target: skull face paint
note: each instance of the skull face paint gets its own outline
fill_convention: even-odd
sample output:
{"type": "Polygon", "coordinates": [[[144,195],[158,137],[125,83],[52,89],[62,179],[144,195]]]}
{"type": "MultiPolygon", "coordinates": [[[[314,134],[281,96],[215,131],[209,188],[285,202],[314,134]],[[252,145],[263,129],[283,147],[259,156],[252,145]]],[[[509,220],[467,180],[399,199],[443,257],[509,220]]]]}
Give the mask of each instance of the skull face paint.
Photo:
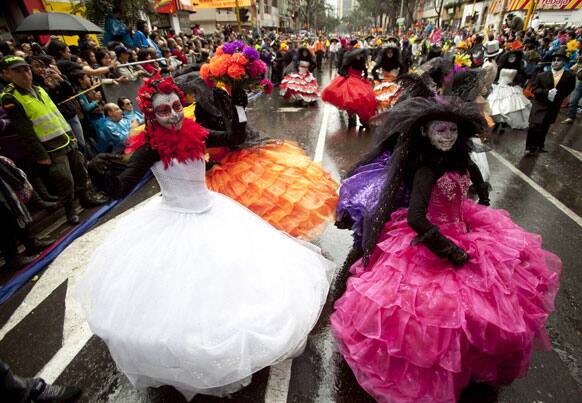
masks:
{"type": "Polygon", "coordinates": [[[565,64],[565,60],[561,57],[554,57],[551,63],[551,66],[554,71],[558,71],[563,69],[565,64]]]}
{"type": "Polygon", "coordinates": [[[174,92],[170,94],[155,94],[152,100],[152,104],[157,121],[161,126],[171,130],[178,130],[181,128],[184,116],[183,106],[178,95],[174,92]]]}
{"type": "Polygon", "coordinates": [[[454,145],[458,137],[458,129],[456,124],[452,122],[435,120],[430,122],[423,130],[423,135],[429,138],[431,144],[437,149],[441,151],[449,151],[454,145]]]}

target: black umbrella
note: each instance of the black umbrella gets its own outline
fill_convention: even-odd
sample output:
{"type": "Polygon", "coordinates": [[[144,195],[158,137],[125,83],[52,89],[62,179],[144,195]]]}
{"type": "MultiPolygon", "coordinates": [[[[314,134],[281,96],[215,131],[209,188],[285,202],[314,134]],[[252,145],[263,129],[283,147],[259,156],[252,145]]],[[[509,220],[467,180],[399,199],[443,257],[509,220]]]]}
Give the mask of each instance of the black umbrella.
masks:
{"type": "Polygon", "coordinates": [[[81,17],[71,14],[55,12],[35,13],[26,17],[15,31],[16,34],[44,34],[67,35],[75,35],[83,33],[102,33],[103,31],[100,27],[89,21],[81,17]]]}

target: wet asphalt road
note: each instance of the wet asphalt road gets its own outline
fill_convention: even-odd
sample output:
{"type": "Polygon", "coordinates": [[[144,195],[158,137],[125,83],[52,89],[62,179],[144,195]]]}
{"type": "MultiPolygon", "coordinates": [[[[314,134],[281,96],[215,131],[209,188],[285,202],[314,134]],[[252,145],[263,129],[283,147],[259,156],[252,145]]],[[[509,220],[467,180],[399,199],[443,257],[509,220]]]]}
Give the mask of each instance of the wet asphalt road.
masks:
{"type": "MultiPolygon", "coordinates": [[[[542,235],[545,248],[559,255],[564,263],[557,309],[548,322],[548,328],[554,347],[552,352],[535,352],[528,376],[508,386],[497,388],[473,384],[462,395],[462,402],[582,402],[582,319],[580,297],[582,289],[582,188],[582,124],[572,126],[554,125],[547,144],[549,153],[533,158],[523,158],[525,132],[508,132],[492,136],[489,143],[494,151],[487,155],[491,169],[492,207],[509,210],[515,222],[532,232],[542,235]]],[[[14,371],[23,376],[34,376],[48,364],[49,380],[81,386],[84,390],[83,402],[184,402],[183,398],[170,388],[144,391],[136,391],[116,369],[103,342],[93,336],[88,341],[75,344],[70,338],[71,314],[67,311],[68,283],[65,277],[50,280],[45,271],[37,283],[31,282],[0,308],[0,358],[10,364],[14,371]],[[35,295],[40,287],[46,288],[48,297],[37,300],[35,295]],[[18,316],[23,307],[29,307],[25,315],[18,316]],[[19,320],[8,322],[13,313],[19,320]],[[53,358],[59,351],[58,360],[53,358]]],[[[373,401],[358,385],[350,371],[337,352],[328,326],[334,290],[331,295],[318,323],[310,336],[305,353],[297,358],[272,368],[267,368],[254,375],[252,383],[228,399],[219,399],[202,396],[195,397],[193,402],[345,402],[356,403],[373,401]]],[[[249,122],[273,137],[297,140],[312,158],[316,153],[325,108],[328,108],[328,125],[324,132],[323,164],[337,180],[370,148],[372,140],[368,133],[347,128],[347,119],[334,108],[321,104],[303,108],[285,104],[278,95],[261,97],[249,106],[249,122]]],[[[321,247],[325,255],[341,267],[351,243],[350,233],[330,226],[315,243],[321,247]]],[[[157,185],[153,181],[126,200],[103,220],[109,219],[157,192],[157,185]]],[[[329,70],[325,69],[318,77],[323,86],[330,80],[329,70]]]]}

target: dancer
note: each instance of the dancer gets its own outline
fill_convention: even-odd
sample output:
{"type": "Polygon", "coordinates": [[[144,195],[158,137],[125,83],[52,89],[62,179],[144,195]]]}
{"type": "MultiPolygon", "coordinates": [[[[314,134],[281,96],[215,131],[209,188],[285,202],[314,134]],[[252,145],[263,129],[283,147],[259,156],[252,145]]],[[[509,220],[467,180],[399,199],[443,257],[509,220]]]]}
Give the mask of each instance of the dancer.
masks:
{"type": "MultiPolygon", "coordinates": [[[[308,240],[312,239],[319,235],[327,223],[333,221],[338,198],[337,193],[338,184],[322,166],[309,158],[297,143],[286,140],[274,140],[247,124],[243,143],[227,148],[210,148],[210,159],[214,164],[207,174],[207,185],[211,190],[225,194],[251,210],[275,227],[293,236],[308,240]]],[[[214,92],[200,79],[181,81],[180,86],[187,94],[192,94],[196,104],[186,108],[186,114],[193,113],[198,123],[207,128],[218,130],[225,130],[224,121],[216,105],[214,92]]],[[[244,91],[234,90],[232,95],[236,104],[246,108],[248,101],[244,91]]]]}
{"type": "Polygon", "coordinates": [[[522,86],[525,79],[523,60],[523,52],[520,47],[516,46],[509,52],[499,57],[497,83],[492,85],[492,89],[487,99],[491,109],[492,117],[498,125],[507,125],[513,129],[527,129],[528,125],[528,121],[531,109],[531,101],[524,96],[522,86]]]}
{"type": "Polygon", "coordinates": [[[337,301],[331,318],[332,328],[342,354],[352,369],[360,385],[379,402],[456,401],[464,387],[471,381],[505,384],[525,375],[530,362],[534,339],[541,338],[550,346],[543,325],[553,308],[561,266],[559,257],[541,249],[541,237],[527,232],[512,222],[507,213],[489,208],[488,191],[469,159],[470,136],[483,130],[485,123],[478,106],[444,97],[437,100],[415,98],[398,104],[388,112],[389,116],[381,130],[385,139],[396,136],[397,142],[377,210],[364,222],[363,257],[353,265],[345,294],[337,301]],[[410,208],[395,211],[396,197],[403,186],[411,187],[410,208]],[[479,184],[479,205],[465,199],[470,177],[473,182],[479,184]]]}
{"type": "Polygon", "coordinates": [[[147,80],[138,93],[138,103],[148,122],[144,133],[134,137],[129,148],[134,151],[127,168],[121,174],[113,175],[117,161],[102,155],[91,162],[90,171],[99,186],[114,197],[123,196],[150,167],[162,189],[162,197],[157,196],[121,219],[93,255],[76,291],[84,307],[87,320],[93,332],[105,341],[119,369],[139,388],[172,385],[189,400],[197,393],[222,396],[233,392],[250,382],[250,376],[257,371],[300,353],[326,299],[331,265],[319,252],[282,233],[231,199],[207,189],[204,180],[205,140],[210,143],[236,143],[244,129],[225,92],[216,93],[229,133],[210,132],[183,115],[183,94],[170,80],[147,80]]]}
{"type": "Polygon", "coordinates": [[[309,105],[316,102],[319,98],[320,93],[318,83],[312,73],[316,66],[313,56],[308,48],[303,47],[298,50],[296,59],[286,68],[285,75],[280,85],[280,93],[286,101],[293,103],[298,102],[305,105],[309,105]]]}
{"type": "Polygon", "coordinates": [[[565,63],[569,60],[564,48],[561,48],[553,55],[551,65],[551,71],[542,72],[535,77],[533,85],[534,103],[529,121],[530,126],[528,130],[526,142],[526,155],[531,156],[536,155],[541,152],[546,152],[545,147],[545,139],[551,126],[555,121],[559,113],[561,105],[566,97],[575,89],[576,83],[576,76],[572,73],[564,69],[565,63]]]}
{"type": "Polygon", "coordinates": [[[393,41],[388,41],[385,48],[380,49],[375,61],[375,65],[372,70],[372,75],[374,79],[374,92],[378,103],[377,108],[378,113],[386,110],[396,102],[401,91],[401,88],[396,81],[401,67],[400,56],[400,50],[397,42],[393,41]],[[383,72],[383,78],[381,81],[378,72],[381,68],[383,72]]]}
{"type": "Polygon", "coordinates": [[[343,55],[341,67],[338,72],[340,75],[330,82],[328,86],[322,91],[322,100],[332,104],[341,110],[345,110],[348,114],[348,127],[356,127],[356,115],[357,115],[363,128],[367,128],[367,122],[376,114],[377,101],[373,90],[367,78],[367,68],[366,64],[368,56],[366,49],[354,48],[343,55]]]}

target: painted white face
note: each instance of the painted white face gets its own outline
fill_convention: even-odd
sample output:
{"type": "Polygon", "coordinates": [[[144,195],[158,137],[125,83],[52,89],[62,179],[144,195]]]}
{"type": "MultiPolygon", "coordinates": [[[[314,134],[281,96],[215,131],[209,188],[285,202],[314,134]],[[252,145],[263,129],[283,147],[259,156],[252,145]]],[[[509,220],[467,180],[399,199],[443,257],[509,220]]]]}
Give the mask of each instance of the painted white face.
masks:
{"type": "Polygon", "coordinates": [[[458,129],[456,124],[452,122],[435,120],[429,123],[424,131],[424,135],[428,137],[432,145],[437,149],[441,151],[449,151],[454,145],[458,137],[458,129]]]}
{"type": "Polygon", "coordinates": [[[513,63],[517,60],[517,56],[513,54],[510,54],[507,59],[507,60],[509,63],[513,63]]]}
{"type": "Polygon", "coordinates": [[[562,69],[564,67],[565,63],[564,59],[560,57],[554,57],[551,63],[551,66],[553,70],[558,71],[562,69]]]}
{"type": "Polygon", "coordinates": [[[163,127],[172,130],[178,130],[181,128],[184,116],[183,106],[178,95],[174,92],[170,94],[157,94],[153,96],[152,103],[157,122],[163,127]]]}

